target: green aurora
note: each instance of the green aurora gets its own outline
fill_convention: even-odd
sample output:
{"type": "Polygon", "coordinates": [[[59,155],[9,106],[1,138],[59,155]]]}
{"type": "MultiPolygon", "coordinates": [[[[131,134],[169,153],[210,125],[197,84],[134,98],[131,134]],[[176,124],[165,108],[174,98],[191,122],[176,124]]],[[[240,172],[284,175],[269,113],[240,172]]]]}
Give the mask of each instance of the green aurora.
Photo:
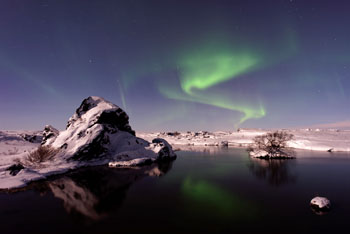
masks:
{"type": "Polygon", "coordinates": [[[212,54],[200,54],[200,55],[187,58],[180,63],[181,71],[181,86],[184,92],[190,95],[193,94],[194,89],[204,90],[218,84],[229,80],[235,78],[239,75],[254,67],[258,62],[257,58],[249,54],[236,55],[228,53],[227,54],[221,53],[216,53],[212,54]]]}
{"type": "Polygon", "coordinates": [[[146,58],[136,61],[134,65],[138,70],[128,67],[126,72],[122,75],[122,85],[126,91],[140,80],[150,78],[155,79],[155,87],[162,96],[171,99],[184,102],[198,103],[232,111],[236,114],[232,120],[236,128],[247,120],[263,118],[267,113],[267,107],[265,106],[263,96],[255,92],[248,96],[249,89],[245,91],[238,89],[242,79],[249,79],[249,75],[258,72],[275,65],[289,58],[298,51],[298,41],[295,33],[289,30],[281,30],[276,38],[280,39],[274,44],[275,50],[272,54],[270,47],[262,44],[256,44],[249,38],[241,38],[230,33],[224,33],[214,32],[200,36],[195,36],[190,40],[184,41],[178,46],[173,48],[167,47],[162,50],[155,50],[146,58]]]}
{"type": "MultiPolygon", "coordinates": [[[[133,87],[143,80],[152,79],[156,90],[164,97],[185,103],[197,103],[232,111],[234,116],[228,117],[236,129],[247,120],[263,118],[267,113],[267,104],[264,98],[264,94],[260,94],[256,91],[249,95],[247,90],[240,89],[239,85],[247,80],[256,73],[288,59],[298,51],[298,42],[296,34],[289,30],[281,30],[278,34],[273,53],[268,45],[254,43],[250,38],[241,38],[230,33],[221,33],[217,31],[212,33],[193,36],[192,40],[185,40],[178,46],[172,47],[163,45],[163,49],[147,50],[145,54],[136,56],[132,66],[128,65],[120,76],[121,82],[118,87],[129,94],[133,87]]],[[[167,121],[175,120],[175,112],[179,120],[186,112],[173,111],[170,107],[171,117],[167,121]]],[[[126,97],[121,95],[122,104],[126,107],[126,97]]],[[[163,120],[156,121],[152,118],[153,122],[165,123],[163,120]]],[[[160,115],[170,114],[168,110],[160,115]]]]}
{"type": "Polygon", "coordinates": [[[159,92],[168,98],[177,100],[200,103],[243,113],[236,126],[249,119],[265,117],[266,113],[265,108],[259,100],[254,105],[245,101],[234,100],[229,95],[225,95],[224,91],[216,92],[211,89],[221,84],[237,78],[241,75],[254,70],[262,66],[262,59],[256,54],[249,52],[242,52],[226,46],[220,46],[214,47],[206,45],[192,53],[186,53],[189,55],[180,57],[178,64],[178,71],[180,86],[181,90],[168,85],[160,85],[159,92]]]}

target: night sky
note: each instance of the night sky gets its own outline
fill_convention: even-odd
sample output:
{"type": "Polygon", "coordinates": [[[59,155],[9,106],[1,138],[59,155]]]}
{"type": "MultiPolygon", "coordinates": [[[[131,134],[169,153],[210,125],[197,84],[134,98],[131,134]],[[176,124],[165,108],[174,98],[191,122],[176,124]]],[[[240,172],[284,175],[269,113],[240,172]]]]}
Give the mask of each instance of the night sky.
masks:
{"type": "Polygon", "coordinates": [[[92,95],[103,97],[120,106],[129,114],[131,126],[138,131],[197,130],[222,130],[231,131],[238,127],[261,128],[291,128],[346,121],[350,119],[350,1],[320,0],[258,0],[254,1],[194,0],[161,0],[157,1],[149,0],[104,1],[100,0],[2,0],[0,10],[0,129],[42,129],[46,123],[63,130],[67,121],[84,98],[92,95]]]}

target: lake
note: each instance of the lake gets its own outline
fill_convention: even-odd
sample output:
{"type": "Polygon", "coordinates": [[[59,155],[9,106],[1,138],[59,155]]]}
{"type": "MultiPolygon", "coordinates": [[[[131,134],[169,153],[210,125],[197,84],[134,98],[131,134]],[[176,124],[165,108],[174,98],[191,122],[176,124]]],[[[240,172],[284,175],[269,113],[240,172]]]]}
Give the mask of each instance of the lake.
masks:
{"type": "Polygon", "coordinates": [[[178,158],[171,163],[152,165],[136,169],[119,169],[104,167],[87,168],[62,176],[57,176],[49,181],[33,183],[26,190],[10,193],[0,193],[0,209],[1,233],[184,233],[325,233],[338,233],[348,228],[348,217],[350,210],[350,154],[304,151],[297,151],[297,159],[289,160],[271,160],[251,159],[244,149],[208,147],[204,148],[194,148],[177,152],[178,158]],[[311,199],[318,195],[328,197],[332,203],[332,209],[327,213],[314,212],[309,205],[311,199]]]}

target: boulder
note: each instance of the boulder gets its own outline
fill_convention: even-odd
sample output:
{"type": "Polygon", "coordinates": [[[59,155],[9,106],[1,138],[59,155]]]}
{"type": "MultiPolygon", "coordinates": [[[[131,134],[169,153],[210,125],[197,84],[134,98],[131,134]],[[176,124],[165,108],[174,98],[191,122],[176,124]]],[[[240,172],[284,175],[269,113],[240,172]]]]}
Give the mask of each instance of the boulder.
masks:
{"type": "Polygon", "coordinates": [[[314,197],[310,202],[310,206],[313,208],[321,210],[328,210],[332,207],[331,206],[330,200],[325,197],[321,197],[317,196],[318,197],[314,197]]]}
{"type": "Polygon", "coordinates": [[[149,148],[150,148],[159,156],[155,159],[158,160],[162,161],[165,160],[171,160],[176,158],[176,155],[173,150],[171,145],[165,140],[161,138],[156,138],[152,140],[152,144],[150,144],[149,148]]]}

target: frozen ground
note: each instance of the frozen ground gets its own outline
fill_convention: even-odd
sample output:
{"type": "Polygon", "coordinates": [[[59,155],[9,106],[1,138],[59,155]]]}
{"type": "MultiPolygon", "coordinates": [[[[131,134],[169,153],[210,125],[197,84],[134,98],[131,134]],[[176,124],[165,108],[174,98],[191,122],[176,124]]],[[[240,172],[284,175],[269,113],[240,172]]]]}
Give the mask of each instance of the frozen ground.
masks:
{"type": "MultiPolygon", "coordinates": [[[[138,137],[148,140],[156,137],[160,137],[168,141],[170,144],[174,145],[185,146],[183,145],[192,146],[222,146],[226,145],[234,147],[248,147],[254,137],[260,135],[265,134],[268,130],[250,129],[240,129],[239,131],[231,132],[224,132],[220,131],[216,132],[208,132],[204,131],[196,132],[185,132],[151,133],[137,133],[138,137]]],[[[333,152],[339,151],[340,152],[350,152],[350,130],[342,130],[330,129],[326,130],[316,129],[300,129],[296,130],[284,130],[294,135],[294,139],[289,142],[289,146],[298,149],[302,149],[318,151],[326,151],[330,150],[333,152]]]]}
{"type": "Polygon", "coordinates": [[[0,169],[4,165],[13,162],[13,160],[27,154],[31,151],[39,146],[41,141],[41,131],[0,131],[0,169]],[[38,136],[38,139],[35,141],[29,141],[28,138],[26,140],[26,136],[38,136]]]}

